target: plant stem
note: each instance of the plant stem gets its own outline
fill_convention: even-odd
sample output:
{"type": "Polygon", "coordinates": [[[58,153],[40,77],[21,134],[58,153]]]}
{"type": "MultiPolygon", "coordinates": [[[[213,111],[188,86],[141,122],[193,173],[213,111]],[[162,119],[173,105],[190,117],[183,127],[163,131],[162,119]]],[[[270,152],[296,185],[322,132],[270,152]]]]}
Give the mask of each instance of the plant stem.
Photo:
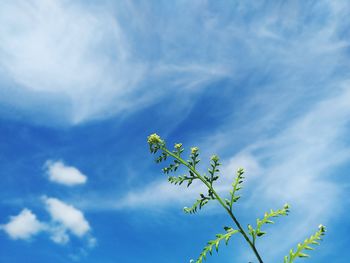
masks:
{"type": "Polygon", "coordinates": [[[252,241],[249,239],[248,235],[247,235],[237,219],[232,212],[230,208],[226,206],[222,199],[214,189],[195,169],[179,156],[171,152],[167,149],[164,147],[160,148],[169,155],[176,159],[181,163],[184,165],[194,173],[197,177],[199,179],[210,189],[216,198],[216,199],[221,205],[228,213],[243,236],[250,246],[259,262],[259,263],[263,263],[263,261],[256,248],[252,241]]]}

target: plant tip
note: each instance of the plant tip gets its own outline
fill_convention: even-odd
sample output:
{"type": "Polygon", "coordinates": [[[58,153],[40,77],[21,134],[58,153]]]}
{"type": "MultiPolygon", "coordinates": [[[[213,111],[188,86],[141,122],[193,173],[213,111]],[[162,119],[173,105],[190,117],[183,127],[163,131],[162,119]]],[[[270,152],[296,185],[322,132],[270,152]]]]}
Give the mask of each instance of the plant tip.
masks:
{"type": "Polygon", "coordinates": [[[219,157],[217,155],[213,155],[212,157],[211,155],[211,160],[215,162],[218,162],[219,161],[219,157]]]}
{"type": "Polygon", "coordinates": [[[148,139],[147,141],[150,145],[162,143],[163,142],[159,135],[158,136],[155,132],[153,135],[152,133],[149,137],[148,135],[148,139]]]}
{"type": "Polygon", "coordinates": [[[244,168],[239,168],[237,171],[237,173],[241,175],[244,174],[245,170],[244,172],[244,168]]]}
{"type": "Polygon", "coordinates": [[[194,155],[199,151],[199,148],[197,147],[191,147],[191,154],[194,155]]]}
{"type": "Polygon", "coordinates": [[[322,233],[326,232],[326,227],[324,225],[320,224],[318,227],[319,229],[322,233]]]}
{"type": "Polygon", "coordinates": [[[174,146],[174,147],[176,150],[180,150],[182,146],[182,143],[176,143],[174,146]]]}

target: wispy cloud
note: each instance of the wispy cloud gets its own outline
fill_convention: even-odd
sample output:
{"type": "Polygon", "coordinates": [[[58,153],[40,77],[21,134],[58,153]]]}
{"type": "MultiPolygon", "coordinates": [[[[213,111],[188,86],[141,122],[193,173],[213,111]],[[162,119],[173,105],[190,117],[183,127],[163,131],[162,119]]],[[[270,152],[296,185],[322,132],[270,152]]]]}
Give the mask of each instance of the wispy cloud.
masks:
{"type": "MultiPolygon", "coordinates": [[[[322,183],[322,178],[327,181],[329,188],[333,183],[327,179],[330,169],[350,159],[350,148],[345,139],[348,129],[350,106],[348,102],[350,98],[350,89],[347,83],[345,84],[342,91],[335,95],[321,101],[309,112],[292,122],[279,136],[252,147],[252,152],[257,151],[261,151],[257,156],[270,170],[265,176],[269,177],[269,173],[278,175],[266,180],[266,184],[260,186],[260,189],[266,188],[268,185],[276,183],[285,186],[277,188],[272,192],[280,191],[279,195],[287,197],[290,195],[302,193],[300,187],[306,186],[305,193],[317,191],[317,186],[312,190],[310,183],[322,183]],[[290,182],[284,185],[283,182],[290,182]]],[[[300,196],[304,201],[308,196],[300,196]]]]}
{"type": "MultiPolygon", "coordinates": [[[[150,3],[119,2],[115,7],[106,4],[85,6],[78,2],[58,1],[45,2],[33,0],[28,2],[13,1],[2,5],[0,20],[0,70],[3,95],[0,100],[4,107],[9,107],[18,115],[28,115],[35,120],[46,124],[59,122],[75,124],[94,119],[105,118],[139,109],[158,101],[170,93],[190,96],[215,80],[229,78],[233,80],[233,86],[242,89],[240,80],[249,78],[251,82],[266,86],[264,78],[272,78],[273,86],[294,86],[295,95],[302,91],[310,95],[323,87],[316,87],[333,74],[338,66],[348,62],[340,55],[349,45],[348,40],[340,35],[346,25],[347,6],[331,1],[314,2],[309,6],[320,19],[312,19],[308,17],[302,4],[291,2],[267,4],[246,4],[237,2],[228,10],[224,5],[202,1],[180,4],[171,12],[167,12],[167,5],[160,4],[155,10],[150,3]],[[310,87],[306,90],[302,87],[307,81],[310,87]],[[309,82],[314,77],[314,84],[309,82]]],[[[190,100],[177,102],[177,109],[189,108],[190,100]]]]}
{"type": "MultiPolygon", "coordinates": [[[[107,4],[85,6],[77,2],[61,1],[53,1],[45,2],[34,0],[27,2],[16,1],[3,3],[0,13],[0,65],[3,94],[1,102],[22,115],[29,114],[34,120],[46,123],[65,123],[76,124],[87,120],[110,117],[115,114],[137,109],[145,106],[166,94],[170,89],[175,91],[180,88],[198,87],[218,76],[226,75],[225,70],[215,64],[209,65],[193,62],[191,66],[181,62],[167,61],[162,57],[153,62],[140,54],[143,45],[135,47],[133,43],[135,37],[139,35],[138,28],[126,28],[130,20],[113,13],[107,4]]],[[[144,45],[154,45],[157,41],[145,38],[144,45]]],[[[125,13],[134,7],[130,5],[124,7],[125,13]]]]}
{"type": "Polygon", "coordinates": [[[77,168],[70,166],[65,165],[62,161],[54,161],[48,160],[45,164],[45,166],[46,172],[50,181],[60,184],[71,186],[82,184],[85,184],[87,180],[87,176],[81,173],[77,168]]]}
{"type": "Polygon", "coordinates": [[[288,232],[292,227],[294,232],[289,242],[280,247],[280,251],[270,251],[270,257],[275,256],[278,252],[287,251],[289,246],[303,239],[311,229],[321,223],[327,224],[333,218],[336,213],[341,211],[343,205],[342,201],[346,192],[346,187],[339,183],[339,178],[345,176],[339,167],[350,160],[350,147],[346,141],[350,112],[350,106],[348,102],[350,98],[350,90],[346,82],[339,93],[323,100],[318,103],[307,113],[289,124],[286,129],[273,138],[250,146],[248,151],[258,160],[262,169],[259,176],[254,179],[251,185],[251,195],[245,206],[253,207],[259,204],[267,209],[273,206],[281,205],[281,202],[288,202],[292,204],[292,213],[294,218],[300,222],[296,225],[290,221],[277,229],[277,234],[272,234],[274,241],[280,240],[279,231],[288,232]],[[334,178],[335,170],[339,175],[334,178]]]}

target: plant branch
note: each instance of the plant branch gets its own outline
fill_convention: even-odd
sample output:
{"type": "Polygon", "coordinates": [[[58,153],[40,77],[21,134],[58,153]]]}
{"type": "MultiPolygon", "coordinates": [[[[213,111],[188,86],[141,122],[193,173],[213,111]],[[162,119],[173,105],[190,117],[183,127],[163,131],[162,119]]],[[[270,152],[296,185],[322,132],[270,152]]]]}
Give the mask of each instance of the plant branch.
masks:
{"type": "Polygon", "coordinates": [[[186,166],[192,173],[196,175],[198,179],[202,181],[207,187],[207,188],[211,190],[216,199],[227,212],[230,216],[239,230],[239,231],[250,246],[259,262],[259,263],[263,263],[263,261],[256,248],[252,241],[251,241],[246,233],[233,213],[229,207],[227,207],[222,199],[212,186],[212,185],[205,180],[194,167],[188,164],[188,162],[187,162],[177,155],[168,150],[164,145],[160,148],[169,155],[176,159],[182,164],[186,166]]]}

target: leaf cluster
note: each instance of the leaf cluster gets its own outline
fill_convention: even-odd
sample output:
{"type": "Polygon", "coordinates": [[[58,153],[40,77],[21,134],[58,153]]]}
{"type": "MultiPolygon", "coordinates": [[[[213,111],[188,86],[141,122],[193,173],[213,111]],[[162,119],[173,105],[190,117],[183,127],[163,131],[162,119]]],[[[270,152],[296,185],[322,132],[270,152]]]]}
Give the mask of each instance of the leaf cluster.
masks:
{"type": "MultiPolygon", "coordinates": [[[[221,171],[217,168],[221,165],[219,161],[219,157],[216,155],[211,156],[210,168],[208,168],[209,176],[205,175],[204,173],[203,178],[203,179],[207,184],[208,188],[208,192],[207,195],[202,194],[201,192],[200,197],[200,198],[196,200],[196,201],[191,208],[185,207],[183,212],[193,214],[197,212],[198,208],[200,209],[211,200],[215,200],[217,198],[214,196],[213,187],[213,183],[220,178],[219,177],[218,173],[221,171]]],[[[195,169],[195,165],[199,163],[199,159],[198,158],[199,154],[198,151],[199,151],[198,147],[192,147],[191,150],[191,160],[189,161],[189,165],[195,169]]],[[[191,169],[189,172],[193,179],[199,179],[191,169]]]]}

